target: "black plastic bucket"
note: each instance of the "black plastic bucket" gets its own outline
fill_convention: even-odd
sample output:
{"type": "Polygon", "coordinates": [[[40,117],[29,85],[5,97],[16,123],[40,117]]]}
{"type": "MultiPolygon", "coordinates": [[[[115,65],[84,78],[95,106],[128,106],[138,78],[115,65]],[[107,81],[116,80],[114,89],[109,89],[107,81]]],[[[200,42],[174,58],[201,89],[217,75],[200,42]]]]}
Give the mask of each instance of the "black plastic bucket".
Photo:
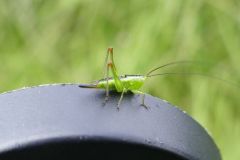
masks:
{"type": "Polygon", "coordinates": [[[118,160],[127,159],[131,160],[135,159],[139,160],[143,159],[172,160],[220,160],[221,156],[213,140],[201,126],[189,116],[177,108],[167,102],[146,94],[145,102],[151,108],[148,110],[140,106],[141,100],[139,95],[129,94],[125,95],[121,104],[119,112],[116,108],[119,94],[111,93],[111,97],[107,104],[103,106],[105,92],[102,90],[79,88],[77,84],[59,84],[57,85],[48,85],[28,88],[0,94],[0,159],[8,160],[11,159],[59,159],[111,159],[118,160]]]}

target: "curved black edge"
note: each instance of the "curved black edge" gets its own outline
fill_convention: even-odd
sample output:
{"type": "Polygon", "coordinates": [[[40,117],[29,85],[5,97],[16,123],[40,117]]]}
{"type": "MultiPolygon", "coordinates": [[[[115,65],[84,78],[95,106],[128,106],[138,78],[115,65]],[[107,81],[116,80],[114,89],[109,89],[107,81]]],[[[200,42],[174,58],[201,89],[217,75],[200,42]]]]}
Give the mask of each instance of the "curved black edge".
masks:
{"type": "Polygon", "coordinates": [[[207,133],[197,122],[180,110],[165,101],[156,98],[149,95],[146,96],[146,104],[150,107],[150,111],[140,106],[141,99],[139,95],[129,94],[125,95],[124,99],[120,107],[120,112],[117,111],[116,106],[120,94],[111,93],[111,97],[108,103],[103,107],[102,104],[105,94],[103,90],[89,89],[80,89],[77,84],[59,84],[57,85],[51,85],[41,86],[0,94],[0,127],[2,132],[0,132],[0,154],[6,153],[20,148],[24,148],[33,144],[38,144],[46,138],[50,142],[57,137],[61,139],[73,139],[77,137],[82,141],[84,137],[88,137],[88,141],[97,139],[103,141],[110,140],[113,142],[135,144],[157,149],[178,155],[187,159],[216,160],[220,160],[221,158],[219,151],[211,138],[207,133]]]}
{"type": "Polygon", "coordinates": [[[150,160],[154,159],[175,160],[186,160],[185,158],[167,150],[162,149],[150,146],[150,147],[143,144],[139,144],[135,142],[131,142],[121,141],[119,139],[115,139],[100,137],[84,137],[84,139],[79,139],[79,137],[60,137],[58,138],[44,139],[27,143],[22,145],[18,148],[14,147],[13,149],[3,152],[0,156],[0,160],[31,159],[37,160],[48,159],[79,159],[85,157],[88,159],[111,159],[120,160],[124,159],[131,160],[135,159],[142,160],[148,159],[150,160]]]}

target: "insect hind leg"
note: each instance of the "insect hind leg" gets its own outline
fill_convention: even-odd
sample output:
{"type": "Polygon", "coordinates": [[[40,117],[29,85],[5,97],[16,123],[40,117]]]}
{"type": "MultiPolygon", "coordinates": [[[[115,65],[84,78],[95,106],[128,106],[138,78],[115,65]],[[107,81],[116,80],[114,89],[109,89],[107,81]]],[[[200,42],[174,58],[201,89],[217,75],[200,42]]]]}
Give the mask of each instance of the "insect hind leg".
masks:
{"type": "Polygon", "coordinates": [[[106,95],[104,101],[103,105],[104,104],[105,105],[109,99],[109,68],[113,69],[112,68],[114,64],[113,63],[113,48],[109,47],[111,48],[108,48],[106,58],[105,56],[104,69],[104,78],[106,78],[106,95]],[[109,57],[109,53],[110,55],[110,60],[109,57]],[[105,65],[106,67],[106,72],[105,69],[105,65]]]}
{"type": "Polygon", "coordinates": [[[109,99],[109,69],[110,65],[109,64],[111,63],[108,63],[107,68],[106,81],[106,93],[104,101],[104,106],[106,104],[109,99]]]}

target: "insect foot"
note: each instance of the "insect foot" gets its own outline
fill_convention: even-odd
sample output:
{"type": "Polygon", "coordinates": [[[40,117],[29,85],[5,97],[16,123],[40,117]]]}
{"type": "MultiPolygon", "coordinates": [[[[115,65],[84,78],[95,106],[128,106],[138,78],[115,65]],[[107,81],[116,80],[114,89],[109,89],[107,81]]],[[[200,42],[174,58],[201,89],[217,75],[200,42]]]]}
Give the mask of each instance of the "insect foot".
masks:
{"type": "Polygon", "coordinates": [[[142,106],[146,109],[149,110],[150,108],[150,107],[146,105],[143,103],[139,105],[142,106]]]}
{"type": "Polygon", "coordinates": [[[120,107],[118,105],[117,107],[117,111],[120,111],[120,107]]]}
{"type": "Polygon", "coordinates": [[[105,106],[109,99],[109,96],[106,96],[103,102],[103,106],[105,106]]]}
{"type": "Polygon", "coordinates": [[[120,107],[121,101],[120,99],[117,105],[117,111],[120,111],[120,107]]]}

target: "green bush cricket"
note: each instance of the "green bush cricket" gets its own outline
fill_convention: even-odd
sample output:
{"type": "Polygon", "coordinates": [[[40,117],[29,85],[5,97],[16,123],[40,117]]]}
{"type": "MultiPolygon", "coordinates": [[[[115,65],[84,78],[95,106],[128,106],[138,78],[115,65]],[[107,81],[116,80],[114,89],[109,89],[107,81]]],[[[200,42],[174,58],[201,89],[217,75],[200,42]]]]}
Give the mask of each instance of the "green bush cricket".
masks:
{"type": "Polygon", "coordinates": [[[104,70],[107,70],[103,73],[105,78],[91,84],[83,84],[79,85],[79,87],[86,88],[98,88],[105,89],[106,91],[105,103],[108,101],[109,97],[109,91],[112,90],[121,93],[121,95],[117,105],[117,109],[119,110],[119,107],[123,98],[124,93],[131,91],[132,93],[141,94],[142,96],[142,101],[141,106],[145,107],[147,110],[148,108],[147,104],[146,106],[144,101],[145,97],[145,94],[139,90],[142,86],[147,78],[153,76],[159,75],[157,74],[152,75],[151,73],[157,70],[166,66],[178,63],[188,63],[188,61],[181,61],[169,63],[153,69],[150,71],[145,75],[127,75],[119,76],[114,62],[113,53],[113,48],[108,48],[107,53],[105,60],[104,70]],[[109,77],[109,70],[111,70],[113,77],[109,77]]]}
{"type": "Polygon", "coordinates": [[[235,86],[237,86],[237,85],[230,82],[221,78],[206,74],[200,73],[162,73],[154,74],[152,73],[164,67],[181,63],[197,63],[194,61],[177,61],[168,63],[155,68],[151,70],[144,75],[123,75],[119,76],[114,62],[113,53],[113,48],[108,48],[104,66],[104,78],[97,81],[93,83],[87,84],[80,84],[79,87],[84,88],[95,88],[104,89],[106,90],[106,94],[104,102],[104,104],[108,101],[109,97],[109,91],[115,91],[121,94],[120,98],[117,104],[117,109],[119,110],[120,105],[123,98],[124,93],[129,92],[129,91],[133,93],[140,94],[142,95],[141,106],[145,107],[146,109],[150,108],[145,104],[145,93],[139,90],[143,85],[146,79],[150,77],[162,75],[196,75],[205,76],[226,82],[235,86]],[[109,77],[109,70],[111,70],[113,77],[109,77]]]}

